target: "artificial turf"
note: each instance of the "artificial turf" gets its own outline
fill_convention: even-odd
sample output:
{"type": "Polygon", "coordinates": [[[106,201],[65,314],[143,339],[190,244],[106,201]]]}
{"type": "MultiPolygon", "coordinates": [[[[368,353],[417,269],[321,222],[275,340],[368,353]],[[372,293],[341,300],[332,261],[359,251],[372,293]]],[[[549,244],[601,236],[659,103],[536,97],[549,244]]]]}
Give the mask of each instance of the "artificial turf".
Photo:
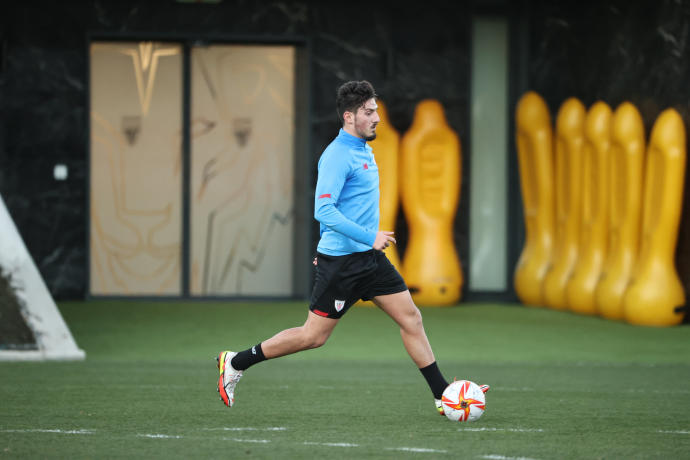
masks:
{"type": "Polygon", "coordinates": [[[285,328],[301,324],[307,316],[304,303],[257,303],[91,301],[60,303],[60,308],[86,358],[84,362],[0,363],[0,458],[484,458],[488,459],[635,458],[690,458],[690,327],[648,328],[562,312],[511,305],[465,303],[453,308],[423,309],[425,326],[441,369],[448,378],[465,378],[491,385],[485,415],[475,423],[454,423],[436,414],[429,390],[402,347],[397,328],[385,314],[374,308],[353,308],[338,325],[325,347],[257,365],[247,372],[238,386],[236,406],[228,410],[217,398],[215,356],[220,349],[243,349],[285,328]]]}

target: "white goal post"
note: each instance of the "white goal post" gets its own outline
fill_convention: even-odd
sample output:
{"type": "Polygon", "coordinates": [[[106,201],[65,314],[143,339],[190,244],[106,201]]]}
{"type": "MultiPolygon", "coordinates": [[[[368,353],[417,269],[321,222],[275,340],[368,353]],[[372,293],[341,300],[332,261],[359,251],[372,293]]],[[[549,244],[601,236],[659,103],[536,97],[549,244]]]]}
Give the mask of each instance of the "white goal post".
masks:
{"type": "Polygon", "coordinates": [[[0,361],[68,360],[81,360],[85,358],[85,352],[78,347],[25,245],[0,195],[0,268],[6,273],[10,274],[17,299],[20,303],[22,316],[29,328],[33,331],[36,341],[37,349],[29,350],[0,350],[0,361]]]}

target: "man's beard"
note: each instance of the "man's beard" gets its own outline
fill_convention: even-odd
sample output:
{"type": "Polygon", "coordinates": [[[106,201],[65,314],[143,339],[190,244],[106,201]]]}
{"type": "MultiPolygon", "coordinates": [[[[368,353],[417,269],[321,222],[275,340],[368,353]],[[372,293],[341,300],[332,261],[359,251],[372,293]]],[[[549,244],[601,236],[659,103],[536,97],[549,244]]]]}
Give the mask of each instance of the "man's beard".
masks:
{"type": "Polygon", "coordinates": [[[364,132],[358,132],[357,134],[366,141],[371,141],[375,139],[377,135],[374,127],[374,130],[372,134],[368,135],[364,132]]]}

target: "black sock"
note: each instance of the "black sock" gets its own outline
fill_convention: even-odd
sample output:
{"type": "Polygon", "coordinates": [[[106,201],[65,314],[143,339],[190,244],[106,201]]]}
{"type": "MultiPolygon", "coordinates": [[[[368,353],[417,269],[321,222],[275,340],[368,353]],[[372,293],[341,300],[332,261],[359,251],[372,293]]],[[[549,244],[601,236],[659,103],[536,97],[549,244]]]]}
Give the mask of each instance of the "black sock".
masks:
{"type": "Polygon", "coordinates": [[[441,373],[438,367],[436,362],[433,363],[423,368],[420,368],[420,370],[427,382],[433,394],[435,399],[441,399],[444,389],[449,385],[441,373]]]}
{"type": "Polygon", "coordinates": [[[261,347],[261,342],[255,346],[248,349],[240,352],[235,356],[231,359],[231,364],[234,369],[243,371],[255,364],[266,360],[261,347]]]}

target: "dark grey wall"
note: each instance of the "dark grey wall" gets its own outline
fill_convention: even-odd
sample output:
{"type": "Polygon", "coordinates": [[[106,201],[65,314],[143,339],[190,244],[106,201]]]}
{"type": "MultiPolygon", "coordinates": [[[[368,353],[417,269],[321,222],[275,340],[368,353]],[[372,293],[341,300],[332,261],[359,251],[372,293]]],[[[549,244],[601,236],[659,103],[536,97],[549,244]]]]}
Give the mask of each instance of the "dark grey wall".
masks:
{"type": "MultiPolygon", "coordinates": [[[[528,88],[542,93],[554,114],[564,99],[574,95],[588,105],[600,98],[613,106],[630,99],[641,111],[648,130],[658,114],[666,107],[676,107],[689,125],[690,92],[690,3],[671,0],[632,2],[620,0],[555,2],[548,0],[450,2],[433,0],[411,6],[398,1],[350,2],[224,0],[218,5],[188,5],[169,0],[150,2],[128,0],[46,2],[31,0],[3,5],[0,26],[0,190],[52,293],[59,299],[82,297],[86,291],[87,147],[87,36],[113,35],[134,39],[278,38],[304,38],[309,46],[310,115],[309,124],[310,148],[305,153],[313,164],[338,127],[333,108],[334,89],[346,79],[370,79],[388,106],[392,123],[402,134],[411,124],[415,103],[428,96],[442,101],[451,125],[460,135],[464,152],[462,188],[455,237],[462,261],[468,261],[469,120],[470,30],[472,13],[504,13],[512,19],[511,104],[528,88]],[[67,182],[56,182],[51,175],[54,163],[65,162],[71,170],[67,182]]],[[[690,202],[686,196],[677,259],[686,290],[690,291],[690,202]]],[[[511,144],[513,224],[508,234],[512,265],[523,240],[513,148],[511,144]]],[[[405,221],[400,213],[398,229],[402,251],[406,241],[405,221]]]]}
{"type": "MultiPolygon", "coordinates": [[[[212,37],[238,38],[305,38],[310,47],[311,117],[309,121],[310,151],[301,153],[315,160],[338,130],[333,96],[338,85],[349,79],[370,79],[389,108],[392,124],[402,133],[410,126],[415,104],[424,98],[438,98],[446,108],[448,119],[465,144],[468,119],[470,7],[463,3],[429,1],[422,7],[403,7],[400,2],[296,2],[225,0],[218,5],[179,4],[174,1],[75,1],[45,2],[31,0],[3,5],[0,22],[4,53],[0,75],[0,190],[30,251],[55,298],[82,298],[86,292],[87,260],[87,67],[87,37],[111,35],[135,39],[175,38],[204,39],[212,37]],[[69,165],[69,180],[59,183],[52,178],[53,165],[59,162],[69,165]]],[[[457,220],[456,242],[465,261],[467,252],[467,199],[462,198],[457,220]]],[[[467,196],[468,177],[463,178],[463,197],[467,196]]],[[[403,249],[406,235],[403,226],[400,237],[403,249]]],[[[308,254],[301,263],[309,263],[308,254]]]]}

